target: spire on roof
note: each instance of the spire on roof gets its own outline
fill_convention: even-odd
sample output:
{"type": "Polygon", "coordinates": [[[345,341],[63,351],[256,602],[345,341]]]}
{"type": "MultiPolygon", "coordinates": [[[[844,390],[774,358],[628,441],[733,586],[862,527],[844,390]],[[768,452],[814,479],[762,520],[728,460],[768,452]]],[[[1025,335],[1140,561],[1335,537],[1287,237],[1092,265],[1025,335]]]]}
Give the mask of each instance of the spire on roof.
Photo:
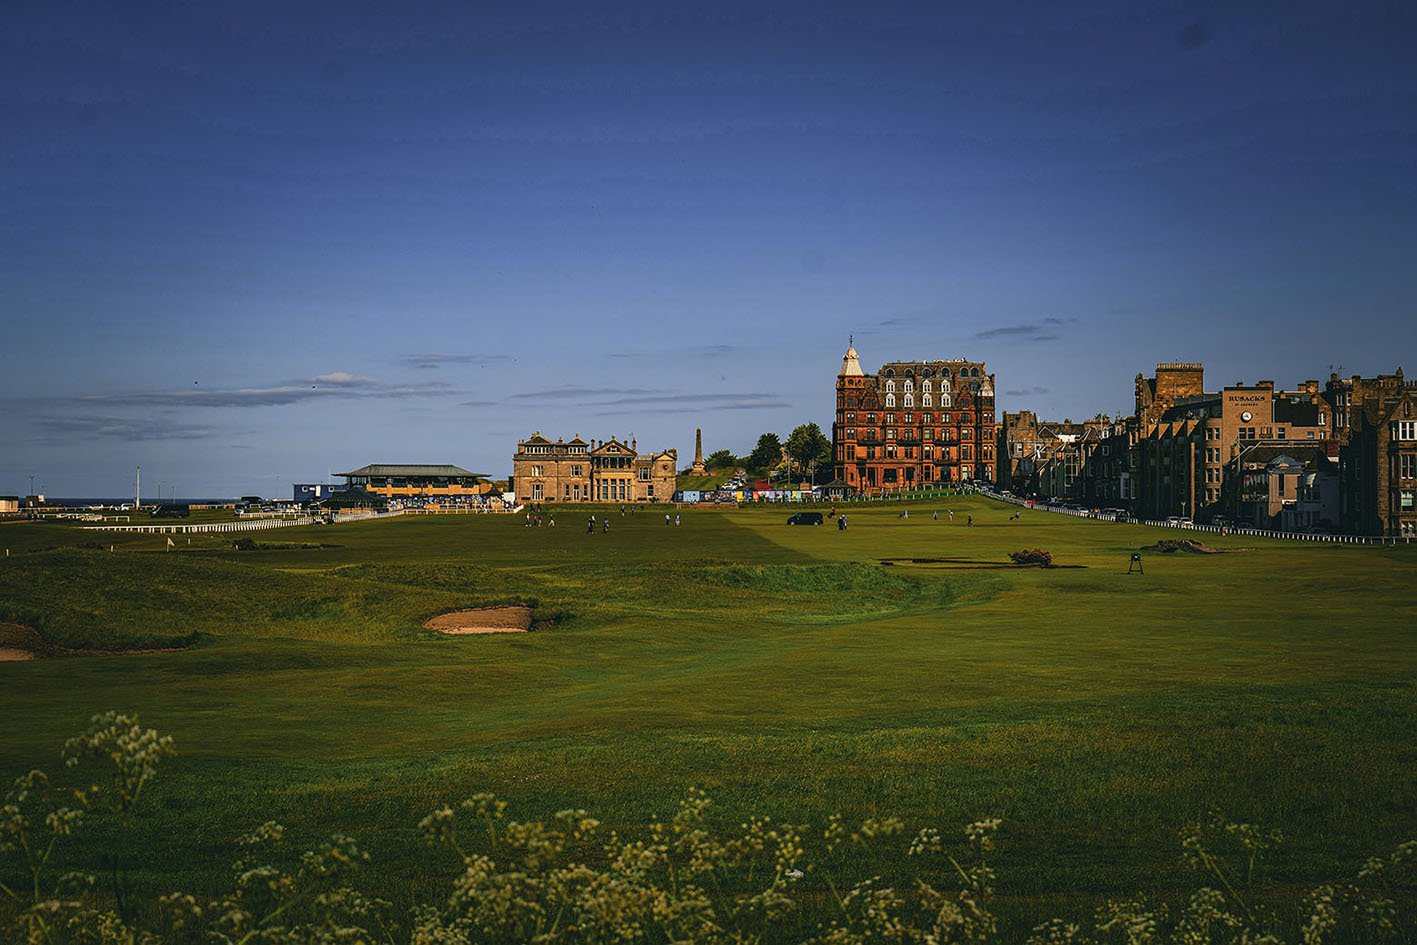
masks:
{"type": "Polygon", "coordinates": [[[854,347],[854,335],[849,337],[849,345],[844,357],[841,371],[839,372],[839,376],[863,376],[859,361],[858,355],[854,347]]]}

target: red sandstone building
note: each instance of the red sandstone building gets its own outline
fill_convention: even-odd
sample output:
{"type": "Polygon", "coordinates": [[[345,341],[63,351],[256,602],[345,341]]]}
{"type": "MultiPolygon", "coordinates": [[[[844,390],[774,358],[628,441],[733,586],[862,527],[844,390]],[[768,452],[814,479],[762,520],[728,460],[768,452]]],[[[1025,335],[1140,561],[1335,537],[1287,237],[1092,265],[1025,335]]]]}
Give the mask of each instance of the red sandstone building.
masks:
{"type": "Polygon", "coordinates": [[[885,363],[875,375],[864,375],[854,346],[848,348],[837,380],[835,420],[833,426],[835,479],[856,492],[869,495],[975,481],[993,482],[995,475],[995,380],[983,363],[960,359],[885,363]]]}

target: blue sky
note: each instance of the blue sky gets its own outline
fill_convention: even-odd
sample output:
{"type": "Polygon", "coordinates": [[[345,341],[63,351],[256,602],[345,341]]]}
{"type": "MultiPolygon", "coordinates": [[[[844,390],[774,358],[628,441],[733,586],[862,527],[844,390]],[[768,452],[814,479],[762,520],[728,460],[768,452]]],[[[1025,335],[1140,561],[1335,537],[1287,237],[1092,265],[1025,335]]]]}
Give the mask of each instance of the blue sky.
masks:
{"type": "Polygon", "coordinates": [[[835,370],[851,333],[868,369],[888,358],[984,358],[999,377],[1000,407],[1074,418],[1130,409],[1133,376],[1162,360],[1204,360],[1211,386],[1265,377],[1290,385],[1341,366],[1346,374],[1412,369],[1417,329],[1417,14],[1406,4],[1183,3],[896,4],[191,4],[108,1],[0,6],[0,492],[25,492],[31,473],[49,495],[122,495],[136,467],[188,495],[289,494],[289,484],[372,462],[450,462],[505,477],[519,435],[636,436],[642,446],[690,451],[699,425],[707,448],[749,449],[759,433],[813,420],[829,430],[835,370]]]}

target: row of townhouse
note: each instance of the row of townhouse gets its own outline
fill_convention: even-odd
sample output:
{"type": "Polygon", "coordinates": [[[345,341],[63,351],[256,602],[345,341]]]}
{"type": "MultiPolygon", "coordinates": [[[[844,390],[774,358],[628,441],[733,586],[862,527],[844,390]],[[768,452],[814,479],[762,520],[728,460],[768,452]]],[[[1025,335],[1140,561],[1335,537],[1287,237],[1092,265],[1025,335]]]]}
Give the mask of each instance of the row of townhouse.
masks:
{"type": "Polygon", "coordinates": [[[1070,500],[1096,507],[1117,507],[1147,519],[1174,516],[1275,528],[1372,535],[1417,537],[1417,384],[1405,381],[1402,371],[1370,378],[1331,376],[1326,384],[1311,380],[1288,392],[1268,380],[1206,392],[1201,363],[1159,363],[1153,376],[1136,375],[1134,413],[1125,417],[1100,416],[1082,423],[1041,421],[1030,410],[1004,414],[999,433],[1000,484],[1021,495],[1070,500]]]}

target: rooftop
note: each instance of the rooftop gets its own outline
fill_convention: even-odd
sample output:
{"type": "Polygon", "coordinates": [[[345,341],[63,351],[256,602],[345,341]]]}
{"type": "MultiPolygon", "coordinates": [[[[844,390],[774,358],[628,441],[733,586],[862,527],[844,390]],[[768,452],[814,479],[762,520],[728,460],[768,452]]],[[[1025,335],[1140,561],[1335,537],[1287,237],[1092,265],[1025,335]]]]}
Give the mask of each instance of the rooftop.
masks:
{"type": "Polygon", "coordinates": [[[389,477],[406,478],[429,477],[451,477],[485,478],[483,474],[474,473],[456,465],[446,464],[371,464],[352,471],[334,474],[341,477],[389,477]]]}

